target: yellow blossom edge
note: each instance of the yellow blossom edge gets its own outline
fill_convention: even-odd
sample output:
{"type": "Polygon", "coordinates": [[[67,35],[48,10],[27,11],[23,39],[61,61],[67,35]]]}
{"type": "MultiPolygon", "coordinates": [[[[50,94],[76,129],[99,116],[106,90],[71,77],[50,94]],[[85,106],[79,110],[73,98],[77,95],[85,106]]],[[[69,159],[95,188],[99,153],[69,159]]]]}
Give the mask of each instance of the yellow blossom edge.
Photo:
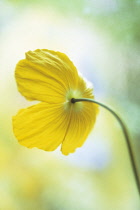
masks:
{"type": "Polygon", "coordinates": [[[76,68],[70,60],[66,55],[62,53],[44,49],[38,49],[34,51],[28,51],[26,54],[26,58],[22,60],[19,61],[16,66],[15,72],[15,76],[17,84],[18,89],[21,94],[29,100],[35,100],[42,101],[50,103],[57,103],[64,102],[65,98],[64,97],[68,89],[73,89],[77,88],[77,85],[78,73],[76,68]]]}
{"type": "Polygon", "coordinates": [[[77,147],[81,147],[95,124],[96,117],[98,110],[98,105],[89,103],[80,102],[75,104],[71,103],[71,98],[94,98],[92,91],[92,88],[88,88],[86,83],[81,76],[79,76],[78,72],[73,64],[65,54],[44,49],[39,51],[39,49],[34,51],[30,51],[26,54],[26,58],[20,61],[16,66],[15,75],[19,91],[29,100],[39,100],[43,102],[19,111],[16,116],[13,117],[13,131],[20,144],[30,148],[36,147],[48,151],[53,151],[61,144],[61,150],[64,155],[74,152],[77,147]]]}

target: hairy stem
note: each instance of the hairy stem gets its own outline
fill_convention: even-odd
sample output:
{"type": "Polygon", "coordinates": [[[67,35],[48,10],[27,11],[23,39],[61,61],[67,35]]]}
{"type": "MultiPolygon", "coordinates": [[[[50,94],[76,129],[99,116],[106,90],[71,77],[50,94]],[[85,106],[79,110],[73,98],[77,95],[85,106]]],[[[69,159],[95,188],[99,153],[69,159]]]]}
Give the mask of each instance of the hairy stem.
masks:
{"type": "Polygon", "coordinates": [[[103,104],[92,99],[82,98],[77,98],[79,99],[72,98],[71,101],[73,103],[84,101],[85,102],[91,102],[99,105],[103,107],[113,114],[114,117],[116,118],[120,125],[122,129],[122,131],[124,135],[126,142],[129,154],[131,164],[135,179],[135,180],[139,194],[140,194],[140,185],[139,178],[136,165],[135,162],[135,161],[131,145],[128,133],[125,125],[120,117],[111,109],[107,106],[103,104]]]}

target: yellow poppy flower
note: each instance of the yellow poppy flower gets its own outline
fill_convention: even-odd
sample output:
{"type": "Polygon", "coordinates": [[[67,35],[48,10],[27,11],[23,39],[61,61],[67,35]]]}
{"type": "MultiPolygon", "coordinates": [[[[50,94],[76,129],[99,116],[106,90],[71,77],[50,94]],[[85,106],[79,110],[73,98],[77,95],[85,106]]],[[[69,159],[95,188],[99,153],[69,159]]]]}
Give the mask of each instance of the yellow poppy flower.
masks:
{"type": "Polygon", "coordinates": [[[76,148],[82,146],[93,127],[95,122],[98,109],[98,105],[84,102],[72,103],[71,98],[86,98],[93,99],[92,88],[88,88],[86,83],[78,73],[77,69],[65,54],[45,49],[38,49],[36,50],[27,52],[25,59],[19,61],[16,67],[15,76],[19,92],[28,100],[36,100],[41,102],[28,108],[22,109],[13,118],[13,127],[14,133],[20,144],[30,148],[36,147],[48,151],[53,151],[61,144],[61,150],[64,155],[67,155],[74,152],[76,148]]]}

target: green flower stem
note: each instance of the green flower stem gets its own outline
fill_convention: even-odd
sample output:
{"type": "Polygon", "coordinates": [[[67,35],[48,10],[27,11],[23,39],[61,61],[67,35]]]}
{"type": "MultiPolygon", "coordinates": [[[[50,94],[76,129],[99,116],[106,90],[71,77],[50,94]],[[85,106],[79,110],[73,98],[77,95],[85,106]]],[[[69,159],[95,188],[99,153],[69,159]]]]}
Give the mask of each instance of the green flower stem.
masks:
{"type": "Polygon", "coordinates": [[[77,98],[79,99],[72,98],[71,101],[72,103],[84,101],[85,102],[91,102],[99,105],[103,107],[113,114],[116,119],[117,119],[121,126],[126,142],[129,154],[131,164],[135,179],[137,187],[139,193],[140,195],[140,185],[139,178],[136,166],[134,157],[132,149],[130,142],[129,136],[125,125],[119,116],[111,109],[107,106],[103,104],[92,99],[82,98],[77,98]]]}

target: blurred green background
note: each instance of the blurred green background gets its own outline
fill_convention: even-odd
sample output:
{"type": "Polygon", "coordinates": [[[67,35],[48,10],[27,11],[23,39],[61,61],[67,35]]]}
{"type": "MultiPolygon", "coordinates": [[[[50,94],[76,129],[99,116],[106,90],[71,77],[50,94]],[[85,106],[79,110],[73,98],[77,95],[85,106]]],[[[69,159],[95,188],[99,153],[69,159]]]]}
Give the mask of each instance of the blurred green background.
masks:
{"type": "Polygon", "coordinates": [[[69,1],[63,0],[0,0],[0,7],[0,102],[0,206],[0,210],[95,210],[138,210],[140,207],[139,197],[130,163],[126,145],[119,125],[111,114],[101,108],[97,120],[95,127],[82,148],[77,149],[76,153],[64,157],[59,150],[50,153],[36,149],[28,149],[18,144],[13,134],[11,120],[12,116],[16,114],[19,109],[34,104],[34,102],[28,102],[18,93],[14,77],[14,69],[17,62],[24,57],[24,53],[29,50],[34,50],[38,48],[45,48],[63,52],[67,54],[77,67],[80,72],[94,85],[94,92],[96,100],[109,105],[120,114],[128,127],[138,169],[140,173],[140,157],[139,153],[140,149],[140,114],[139,110],[140,104],[139,82],[140,78],[140,54],[138,53],[140,49],[140,29],[139,25],[140,17],[140,0],[73,0],[69,1]]]}

